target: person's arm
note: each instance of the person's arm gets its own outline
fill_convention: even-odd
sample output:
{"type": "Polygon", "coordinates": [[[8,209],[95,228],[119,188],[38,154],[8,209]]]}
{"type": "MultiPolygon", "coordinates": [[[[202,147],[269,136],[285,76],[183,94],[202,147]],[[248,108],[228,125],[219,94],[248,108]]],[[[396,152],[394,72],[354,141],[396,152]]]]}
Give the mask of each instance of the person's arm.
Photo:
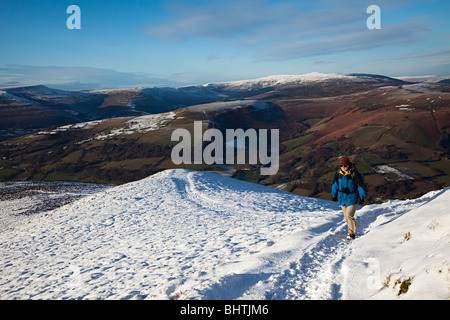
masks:
{"type": "Polygon", "coordinates": [[[338,191],[338,178],[339,172],[336,172],[333,179],[332,190],[331,189],[332,197],[333,201],[337,201],[338,191]]]}
{"type": "Polygon", "coordinates": [[[358,189],[358,193],[361,200],[363,201],[366,195],[366,186],[363,178],[359,171],[355,171],[355,181],[357,185],[358,189]]]}

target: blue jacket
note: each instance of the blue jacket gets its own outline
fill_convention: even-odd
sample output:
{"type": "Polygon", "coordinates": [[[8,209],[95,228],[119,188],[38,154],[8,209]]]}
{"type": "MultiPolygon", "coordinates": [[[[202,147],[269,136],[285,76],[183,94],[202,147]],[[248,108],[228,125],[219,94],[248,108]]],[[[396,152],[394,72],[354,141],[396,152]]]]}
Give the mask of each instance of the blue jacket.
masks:
{"type": "Polygon", "coordinates": [[[333,199],[338,201],[341,206],[349,206],[359,204],[360,200],[364,199],[366,195],[365,186],[362,175],[358,171],[352,168],[345,173],[341,169],[336,173],[333,180],[332,191],[331,191],[333,199]]]}

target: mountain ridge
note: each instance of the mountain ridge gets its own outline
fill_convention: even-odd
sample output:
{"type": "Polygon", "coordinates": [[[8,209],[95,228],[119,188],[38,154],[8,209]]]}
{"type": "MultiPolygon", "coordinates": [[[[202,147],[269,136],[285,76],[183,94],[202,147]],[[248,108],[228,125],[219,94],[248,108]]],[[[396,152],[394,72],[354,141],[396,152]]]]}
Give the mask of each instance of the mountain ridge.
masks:
{"type": "MultiPolygon", "coordinates": [[[[249,98],[270,92],[277,89],[288,88],[294,86],[308,86],[321,83],[329,87],[333,85],[329,82],[346,82],[350,87],[352,83],[365,82],[373,85],[379,82],[387,84],[391,82],[395,84],[398,80],[378,75],[356,74],[345,75],[341,74],[316,73],[300,75],[275,75],[257,79],[176,87],[164,87],[99,90],[92,90],[72,91],[57,89],[53,89],[43,85],[3,88],[0,95],[0,139],[51,126],[57,126],[115,117],[133,116],[167,112],[193,105],[249,98]]],[[[304,90],[310,90],[309,86],[304,90]]]]}
{"type": "Polygon", "coordinates": [[[357,82],[369,81],[370,82],[381,82],[385,81],[389,82],[394,81],[404,82],[401,80],[379,75],[353,73],[349,74],[327,73],[311,72],[311,73],[300,75],[273,75],[256,79],[232,81],[207,84],[203,86],[212,87],[231,87],[237,88],[242,91],[247,90],[252,90],[263,89],[269,87],[274,87],[274,88],[292,85],[309,83],[312,82],[344,81],[357,82]]]}
{"type": "MultiPolygon", "coordinates": [[[[98,99],[95,105],[82,105],[88,111],[86,120],[73,122],[69,119],[64,123],[0,142],[0,148],[3,158],[0,162],[0,179],[4,181],[13,180],[62,180],[103,183],[122,183],[136,180],[165,169],[178,168],[171,161],[171,150],[177,142],[171,141],[171,133],[179,127],[193,133],[194,121],[202,121],[203,129],[216,128],[223,132],[227,129],[280,129],[280,170],[275,176],[260,176],[258,166],[209,166],[202,164],[187,166],[188,169],[221,171],[237,178],[279,188],[299,194],[327,199],[329,195],[329,183],[342,155],[350,156],[367,180],[372,202],[401,197],[411,198],[450,185],[448,144],[450,140],[450,96],[445,85],[393,81],[388,77],[371,75],[368,82],[366,74],[356,78],[363,81],[342,81],[343,75],[331,76],[336,79],[322,81],[326,74],[314,74],[305,77],[315,81],[285,85],[287,81],[277,87],[263,87],[259,84],[255,90],[244,90],[230,91],[225,87],[215,90],[203,86],[160,89],[145,89],[139,88],[109,92],[81,93],[77,97],[79,104],[92,94],[98,99]],[[144,105],[169,110],[152,115],[143,111],[144,105]],[[100,117],[111,112],[121,115],[113,118],[100,117]],[[180,102],[187,105],[173,105],[180,102]]],[[[60,101],[55,105],[55,95],[40,95],[35,107],[18,106],[31,122],[43,123],[32,117],[34,109],[51,121],[53,114],[41,105],[42,101],[50,100],[54,105],[53,111],[61,115],[64,108],[73,107],[81,112],[79,105],[60,101]]],[[[7,115],[0,118],[0,123],[17,123],[7,115]]],[[[21,93],[23,99],[30,97],[29,89],[21,93]]],[[[271,80],[280,81],[280,76],[273,76],[271,80]]],[[[79,116],[68,111],[64,115],[79,116]]],[[[15,94],[22,92],[16,88],[15,94]]]]}

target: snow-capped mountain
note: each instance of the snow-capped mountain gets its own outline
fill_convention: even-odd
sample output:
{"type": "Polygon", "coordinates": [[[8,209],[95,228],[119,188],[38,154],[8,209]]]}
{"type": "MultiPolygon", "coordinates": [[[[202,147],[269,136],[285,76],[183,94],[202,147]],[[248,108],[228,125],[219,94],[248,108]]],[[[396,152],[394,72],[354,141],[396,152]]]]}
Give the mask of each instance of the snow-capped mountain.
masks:
{"type": "Polygon", "coordinates": [[[377,298],[398,299],[448,299],[450,216],[447,209],[450,189],[432,192],[419,199],[389,202],[379,205],[370,205],[358,210],[359,238],[350,242],[345,239],[346,225],[339,207],[336,203],[298,196],[285,192],[208,173],[184,170],[168,170],[141,180],[95,193],[52,211],[33,216],[13,228],[0,233],[0,297],[7,299],[363,299],[377,298]]]}
{"type": "Polygon", "coordinates": [[[442,76],[429,75],[425,76],[409,76],[397,77],[397,79],[404,81],[411,82],[415,82],[415,83],[419,82],[432,83],[438,83],[442,81],[449,80],[450,78],[450,76],[442,76]]]}
{"type": "Polygon", "coordinates": [[[320,73],[315,72],[310,74],[298,75],[276,75],[258,79],[196,85],[173,88],[169,87],[137,88],[105,90],[77,91],[71,91],[55,89],[40,85],[24,87],[0,88],[0,137],[21,134],[23,130],[40,129],[51,126],[59,126],[79,122],[105,119],[115,117],[135,116],[145,114],[163,113],[194,105],[233,100],[245,98],[268,92],[278,88],[293,86],[318,86],[318,88],[308,87],[308,91],[322,91],[324,87],[335,87],[337,83],[357,84],[365,86],[381,83],[387,85],[398,82],[399,80],[377,75],[320,73]]]}
{"type": "Polygon", "coordinates": [[[344,81],[345,82],[376,82],[387,81],[385,82],[400,81],[392,78],[382,76],[365,74],[348,74],[311,72],[313,73],[298,75],[274,75],[256,79],[225,82],[206,84],[205,87],[227,91],[254,91],[269,88],[278,88],[288,86],[313,83],[316,82],[344,81]]]}

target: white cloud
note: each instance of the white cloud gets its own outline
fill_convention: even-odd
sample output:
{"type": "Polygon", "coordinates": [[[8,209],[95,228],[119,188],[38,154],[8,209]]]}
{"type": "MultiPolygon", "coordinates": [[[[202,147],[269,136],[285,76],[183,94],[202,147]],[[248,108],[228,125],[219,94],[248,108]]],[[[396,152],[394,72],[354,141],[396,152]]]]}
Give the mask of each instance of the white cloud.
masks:
{"type": "MultiPolygon", "coordinates": [[[[369,16],[366,12],[369,2],[353,1],[319,1],[314,4],[304,1],[230,0],[228,1],[217,1],[201,6],[177,1],[167,8],[169,17],[164,21],[152,23],[146,30],[147,34],[164,41],[173,42],[187,41],[191,39],[209,39],[220,40],[229,45],[251,53],[256,60],[287,60],[302,57],[330,54],[348,51],[363,50],[371,48],[417,41],[421,39],[421,32],[428,29],[429,21],[398,21],[394,24],[383,24],[382,30],[367,30],[366,21],[369,16]]],[[[407,5],[405,0],[393,5],[390,1],[380,0],[376,3],[381,5],[383,11],[407,5]]]]}
{"type": "Polygon", "coordinates": [[[258,29],[266,25],[270,25],[281,22],[283,17],[290,12],[285,4],[275,3],[271,4],[267,1],[255,0],[230,0],[228,1],[216,1],[204,6],[197,6],[190,3],[176,1],[172,3],[168,9],[171,16],[168,20],[150,25],[146,30],[147,34],[166,41],[181,41],[186,40],[192,37],[197,37],[211,39],[228,39],[245,35],[259,34],[258,29]]]}
{"type": "Polygon", "coordinates": [[[381,29],[372,31],[362,28],[352,31],[329,35],[325,35],[321,38],[313,39],[299,39],[284,43],[280,43],[276,46],[272,46],[257,54],[258,58],[265,60],[284,60],[303,57],[322,55],[327,55],[342,52],[364,50],[378,48],[391,45],[395,45],[413,42],[420,40],[420,34],[426,27],[417,28],[417,25],[413,25],[406,23],[391,25],[381,29]]]}

